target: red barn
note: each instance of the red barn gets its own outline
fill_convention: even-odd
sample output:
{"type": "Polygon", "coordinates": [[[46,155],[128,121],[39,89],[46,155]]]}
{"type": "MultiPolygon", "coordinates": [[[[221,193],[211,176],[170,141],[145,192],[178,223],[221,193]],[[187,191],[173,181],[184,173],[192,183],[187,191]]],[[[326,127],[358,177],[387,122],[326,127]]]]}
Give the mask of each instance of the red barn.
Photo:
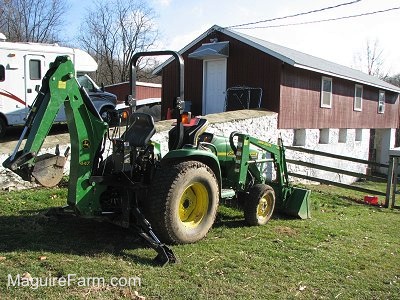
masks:
{"type": "MultiPolygon", "coordinates": [[[[399,110],[399,88],[377,78],[347,67],[297,51],[218,26],[213,26],[181,50],[185,65],[185,100],[191,101],[191,109],[194,114],[206,114],[220,112],[231,109],[258,107],[279,113],[278,127],[282,129],[325,128],[398,128],[399,110]],[[230,95],[232,90],[237,92],[230,95]]],[[[162,74],[162,116],[166,116],[167,108],[172,107],[174,97],[179,95],[177,88],[176,62],[169,59],[155,71],[162,74]]]]}
{"type": "MultiPolygon", "coordinates": [[[[152,98],[161,98],[161,84],[150,83],[140,82],[136,82],[136,92],[137,100],[152,98]]],[[[105,90],[116,95],[119,102],[123,102],[130,93],[130,87],[129,82],[124,82],[115,84],[105,86],[105,90]]]]}

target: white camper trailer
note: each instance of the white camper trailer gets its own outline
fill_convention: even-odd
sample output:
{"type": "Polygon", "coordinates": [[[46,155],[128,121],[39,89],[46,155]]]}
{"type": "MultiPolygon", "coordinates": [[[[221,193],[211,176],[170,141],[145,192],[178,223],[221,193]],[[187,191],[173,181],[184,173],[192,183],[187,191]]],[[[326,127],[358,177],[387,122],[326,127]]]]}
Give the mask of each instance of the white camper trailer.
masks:
{"type": "MultiPolygon", "coordinates": [[[[41,85],[42,79],[49,68],[50,63],[54,61],[57,56],[64,55],[68,55],[73,62],[76,70],[76,76],[84,75],[85,82],[90,81],[90,85],[94,90],[87,90],[99,113],[105,109],[113,108],[116,104],[116,96],[102,91],[93,81],[90,77],[84,74],[88,72],[93,72],[97,70],[97,64],[93,58],[87,53],[79,49],[63,47],[56,44],[22,43],[7,42],[0,38],[0,138],[5,132],[7,126],[19,125],[23,125],[29,109],[33,102],[41,85]],[[103,95],[96,97],[96,92],[103,95]],[[95,102],[93,98],[102,101],[95,102]],[[105,98],[104,94],[109,94],[105,98]]],[[[65,113],[61,109],[55,121],[60,122],[65,121],[65,113]]]]}

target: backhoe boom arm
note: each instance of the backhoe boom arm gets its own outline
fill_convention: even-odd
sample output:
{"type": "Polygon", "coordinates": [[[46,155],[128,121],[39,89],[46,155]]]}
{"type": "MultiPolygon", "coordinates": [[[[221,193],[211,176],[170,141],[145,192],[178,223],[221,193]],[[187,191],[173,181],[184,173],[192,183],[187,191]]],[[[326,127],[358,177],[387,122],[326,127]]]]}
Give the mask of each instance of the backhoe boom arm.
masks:
{"type": "Polygon", "coordinates": [[[36,181],[45,186],[52,186],[58,183],[63,175],[63,168],[66,161],[65,156],[46,154],[38,155],[44,141],[48,134],[60,108],[64,105],[70,137],[71,147],[71,159],[68,204],[76,208],[79,213],[93,214],[100,209],[89,205],[92,191],[95,187],[89,181],[93,169],[98,164],[99,152],[108,126],[100,117],[84,89],[80,87],[75,78],[75,71],[69,56],[59,56],[51,66],[42,81],[42,86],[26,120],[24,131],[14,152],[2,165],[10,169],[26,180],[36,181]],[[29,131],[23,150],[19,150],[20,145],[27,131],[29,131]]]}

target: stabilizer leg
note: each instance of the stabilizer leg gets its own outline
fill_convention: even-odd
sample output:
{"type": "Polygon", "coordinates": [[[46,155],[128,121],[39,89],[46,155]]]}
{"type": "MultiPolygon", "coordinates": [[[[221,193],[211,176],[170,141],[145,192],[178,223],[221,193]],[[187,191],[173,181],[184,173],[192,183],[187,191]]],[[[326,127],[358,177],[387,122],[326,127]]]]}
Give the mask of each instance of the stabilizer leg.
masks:
{"type": "Polygon", "coordinates": [[[161,242],[157,237],[153,231],[150,223],[146,220],[144,216],[136,206],[132,211],[136,221],[136,223],[134,226],[140,236],[146,240],[151,247],[157,251],[158,255],[153,260],[159,265],[164,266],[170,263],[177,263],[178,260],[173,252],[171,248],[161,242]]]}

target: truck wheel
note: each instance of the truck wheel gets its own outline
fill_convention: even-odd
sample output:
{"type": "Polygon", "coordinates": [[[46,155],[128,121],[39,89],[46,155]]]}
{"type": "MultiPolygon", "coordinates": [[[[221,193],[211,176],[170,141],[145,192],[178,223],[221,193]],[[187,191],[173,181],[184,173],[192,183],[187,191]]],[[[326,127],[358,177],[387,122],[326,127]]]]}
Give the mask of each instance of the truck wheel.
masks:
{"type": "Polygon", "coordinates": [[[196,242],[205,236],[213,224],[215,219],[219,200],[219,191],[217,181],[215,176],[211,169],[204,164],[197,161],[185,161],[174,165],[170,165],[160,169],[156,175],[150,193],[150,197],[148,205],[143,205],[148,207],[146,216],[149,220],[155,232],[163,242],[180,244],[196,242]]]}
{"type": "Polygon", "coordinates": [[[5,121],[0,115],[0,138],[4,137],[6,132],[7,126],[5,121]]]}
{"type": "Polygon", "coordinates": [[[263,225],[267,223],[271,217],[273,213],[275,205],[275,194],[273,188],[268,185],[264,184],[256,184],[249,189],[249,193],[245,199],[244,208],[244,216],[247,223],[252,226],[263,225]]]}
{"type": "Polygon", "coordinates": [[[104,107],[100,110],[99,114],[103,120],[105,122],[109,124],[110,124],[112,118],[111,117],[111,113],[110,113],[113,109],[109,107],[104,107]]]}

